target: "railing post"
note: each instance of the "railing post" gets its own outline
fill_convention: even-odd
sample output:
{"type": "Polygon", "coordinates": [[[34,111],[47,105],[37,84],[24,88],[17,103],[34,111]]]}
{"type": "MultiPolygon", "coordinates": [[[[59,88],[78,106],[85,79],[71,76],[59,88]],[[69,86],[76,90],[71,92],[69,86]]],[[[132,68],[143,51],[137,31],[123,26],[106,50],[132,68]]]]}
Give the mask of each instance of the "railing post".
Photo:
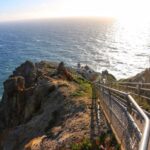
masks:
{"type": "Polygon", "coordinates": [[[126,89],[124,90],[128,91],[128,84],[126,84],[126,89]]]}
{"type": "Polygon", "coordinates": [[[105,93],[104,92],[104,87],[102,87],[102,91],[103,95],[103,98],[105,93]]]}
{"type": "Polygon", "coordinates": [[[137,92],[138,96],[140,96],[140,92],[141,84],[139,82],[137,85],[137,92]]]}
{"type": "Polygon", "coordinates": [[[110,116],[110,124],[112,124],[112,106],[111,97],[111,93],[109,89],[108,92],[109,104],[110,110],[109,108],[110,112],[109,110],[110,116]]]}
{"type": "Polygon", "coordinates": [[[141,85],[140,81],[137,85],[137,93],[139,98],[139,102],[141,102],[141,95],[140,97],[141,93],[141,85]]]}
{"type": "Polygon", "coordinates": [[[116,85],[116,89],[119,89],[119,84],[121,83],[117,83],[116,85]]]}

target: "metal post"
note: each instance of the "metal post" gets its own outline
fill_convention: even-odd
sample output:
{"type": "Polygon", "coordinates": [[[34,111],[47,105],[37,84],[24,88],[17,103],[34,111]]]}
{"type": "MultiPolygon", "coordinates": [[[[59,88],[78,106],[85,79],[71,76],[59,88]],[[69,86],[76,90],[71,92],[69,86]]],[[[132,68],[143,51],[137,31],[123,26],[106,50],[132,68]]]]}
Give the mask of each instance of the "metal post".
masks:
{"type": "Polygon", "coordinates": [[[141,83],[138,83],[137,86],[137,93],[139,97],[140,95],[140,93],[141,83]]]}
{"type": "Polygon", "coordinates": [[[111,97],[111,93],[109,89],[108,91],[109,102],[109,106],[110,110],[109,108],[110,118],[110,124],[112,124],[112,104],[111,100],[112,102],[111,97]]]}

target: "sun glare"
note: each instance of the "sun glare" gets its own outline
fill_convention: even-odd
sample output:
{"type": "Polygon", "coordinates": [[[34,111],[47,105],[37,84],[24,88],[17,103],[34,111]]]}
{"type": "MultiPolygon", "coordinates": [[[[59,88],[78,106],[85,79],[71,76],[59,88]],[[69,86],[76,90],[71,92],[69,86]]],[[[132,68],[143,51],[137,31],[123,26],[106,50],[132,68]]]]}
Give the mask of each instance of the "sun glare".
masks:
{"type": "MultiPolygon", "coordinates": [[[[129,22],[131,19],[135,19],[136,20],[140,18],[144,19],[148,18],[148,16],[150,12],[148,7],[150,3],[148,0],[65,0],[61,5],[58,11],[58,9],[55,11],[54,9],[53,16],[54,14],[57,16],[100,16],[109,17],[124,18],[125,20],[129,19],[129,22]]],[[[50,10],[49,11],[50,13],[50,10]]]]}

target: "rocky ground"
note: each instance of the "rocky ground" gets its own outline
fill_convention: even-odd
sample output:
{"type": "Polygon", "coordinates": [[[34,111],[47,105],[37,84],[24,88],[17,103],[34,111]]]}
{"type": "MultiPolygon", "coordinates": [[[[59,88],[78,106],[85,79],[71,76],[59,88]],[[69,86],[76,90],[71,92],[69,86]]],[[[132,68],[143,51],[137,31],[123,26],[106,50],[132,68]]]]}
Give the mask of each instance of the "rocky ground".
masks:
{"type": "MultiPolygon", "coordinates": [[[[95,96],[92,93],[92,88],[91,83],[76,72],[75,70],[65,67],[63,61],[59,64],[42,61],[38,63],[34,63],[27,61],[16,68],[11,76],[4,82],[4,92],[0,106],[0,149],[3,150],[71,150],[69,149],[78,150],[83,149],[82,145],[78,143],[83,142],[83,146],[90,146],[91,142],[86,141],[86,145],[84,140],[94,138],[97,136],[95,133],[100,134],[98,130],[93,127],[95,125],[94,120],[96,117],[93,110],[94,108],[93,104],[97,104],[92,100],[96,100],[95,96]]],[[[107,124],[105,119],[103,119],[101,129],[101,133],[103,132],[101,139],[103,139],[104,139],[104,131],[109,132],[110,130],[107,124]]],[[[100,144],[101,148],[96,148],[103,150],[105,145],[100,144]]],[[[110,143],[108,139],[106,143],[103,141],[107,147],[110,143]]]]}

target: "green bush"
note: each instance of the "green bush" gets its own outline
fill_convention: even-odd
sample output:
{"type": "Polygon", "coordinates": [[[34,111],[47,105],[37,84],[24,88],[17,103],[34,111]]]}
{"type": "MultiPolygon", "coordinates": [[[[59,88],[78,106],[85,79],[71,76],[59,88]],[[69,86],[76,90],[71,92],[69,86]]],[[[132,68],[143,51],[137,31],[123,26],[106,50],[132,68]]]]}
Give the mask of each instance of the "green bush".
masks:
{"type": "Polygon", "coordinates": [[[71,146],[71,150],[92,150],[92,144],[90,140],[89,139],[85,139],[80,143],[76,143],[71,146]]]}

